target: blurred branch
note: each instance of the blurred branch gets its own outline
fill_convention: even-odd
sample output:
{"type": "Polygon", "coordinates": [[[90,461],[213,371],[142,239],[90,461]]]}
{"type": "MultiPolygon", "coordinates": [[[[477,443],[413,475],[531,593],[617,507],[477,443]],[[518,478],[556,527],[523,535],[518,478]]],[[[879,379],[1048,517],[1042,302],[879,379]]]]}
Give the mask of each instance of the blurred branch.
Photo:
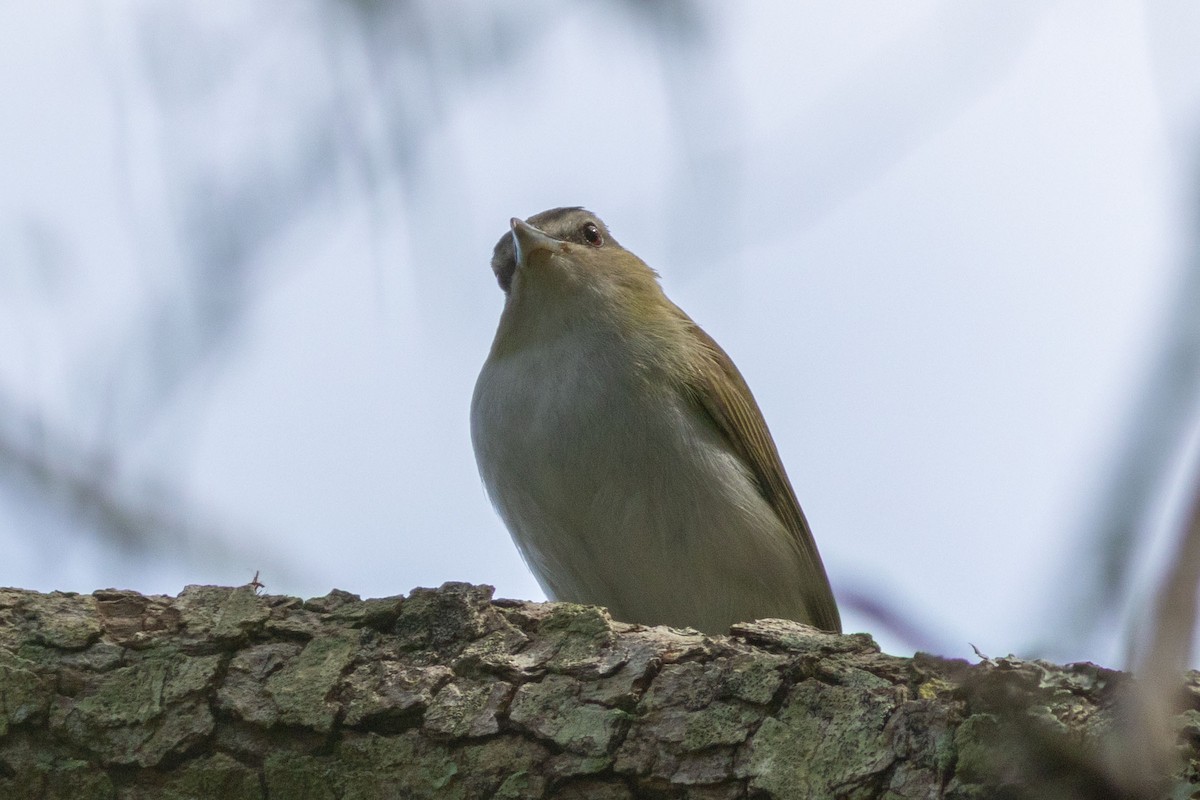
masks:
{"type": "MultiPolygon", "coordinates": [[[[1196,594],[1200,579],[1200,473],[1194,483],[1190,511],[1182,530],[1175,556],[1158,592],[1150,644],[1132,679],[1112,672],[1102,679],[1103,693],[1112,698],[1112,720],[1102,725],[1079,725],[1101,733],[1094,742],[1074,734],[1064,737],[1061,726],[1046,726],[1044,715],[1030,715],[1027,705],[1001,695],[996,709],[1002,722],[1003,737],[997,741],[995,765],[1004,770],[1006,759],[1020,766],[1020,775],[1029,784],[1013,795],[1028,800],[1059,800],[1063,798],[1093,798],[1109,800],[1152,800],[1156,798],[1193,796],[1196,776],[1195,748],[1196,674],[1185,671],[1192,646],[1197,615],[1196,594]],[[1036,773],[1029,772],[1029,764],[1038,764],[1036,773]]],[[[1070,698],[1080,687],[1070,684],[1061,695],[1070,698]]],[[[1090,665],[1074,665],[1078,668],[1090,667],[1098,676],[1105,671],[1090,665]]]]}
{"type": "Polygon", "coordinates": [[[1147,798],[1159,795],[1164,780],[1177,767],[1176,734],[1174,718],[1184,707],[1186,668],[1193,648],[1197,617],[1196,593],[1200,585],[1200,477],[1199,473],[1193,482],[1189,512],[1183,526],[1174,556],[1170,561],[1156,599],[1152,634],[1144,656],[1134,671],[1138,680],[1124,687],[1117,739],[1108,760],[1109,773],[1130,792],[1139,791],[1147,798]]]}
{"type": "Polygon", "coordinates": [[[875,623],[873,630],[877,634],[883,631],[899,639],[915,651],[945,655],[954,649],[933,626],[900,609],[911,609],[913,604],[900,602],[898,598],[885,592],[879,592],[860,584],[847,587],[843,581],[837,593],[838,604],[845,611],[857,612],[875,623]]]}
{"type": "MultiPolygon", "coordinates": [[[[172,489],[149,480],[132,480],[122,474],[119,457],[112,451],[86,447],[36,414],[20,410],[8,399],[0,395],[0,470],[8,475],[5,482],[25,490],[44,507],[59,511],[98,528],[106,539],[124,551],[142,554],[165,553],[218,562],[243,570],[262,565],[262,554],[234,543],[231,533],[240,527],[209,519],[172,489]]],[[[272,554],[269,567],[277,580],[289,580],[295,573],[292,566],[272,554]]],[[[254,536],[238,536],[239,541],[255,541],[254,536]]]]}
{"type": "MultiPolygon", "coordinates": [[[[188,378],[227,349],[241,327],[265,268],[263,252],[327,198],[337,200],[347,176],[352,176],[351,198],[369,203],[370,244],[410,206],[428,205],[428,187],[421,178],[423,155],[468,87],[511,67],[526,51],[529,41],[548,34],[566,12],[538,13],[514,7],[467,15],[447,4],[416,1],[385,3],[368,0],[317,0],[308,9],[273,18],[270,32],[248,25],[226,29],[201,23],[194,7],[152,7],[134,18],[143,48],[138,71],[114,79],[114,100],[126,115],[134,113],[126,99],[144,84],[160,122],[159,153],[122,152],[121,163],[128,172],[139,158],[158,157],[171,178],[163,205],[172,212],[175,252],[164,254],[179,279],[155,296],[114,347],[106,341],[100,347],[120,353],[119,407],[110,411],[118,435],[142,431],[188,378]],[[247,90],[262,100],[232,137],[236,162],[212,164],[212,131],[201,122],[204,116],[220,117],[239,107],[230,96],[247,90]],[[280,93],[270,67],[281,57],[301,76],[306,64],[292,55],[293,39],[312,47],[311,75],[280,93]]],[[[634,19],[667,69],[702,32],[702,13],[694,3],[677,0],[648,7],[631,0],[609,0],[610,6],[634,19]]],[[[699,112],[718,120],[724,112],[676,70],[675,95],[693,98],[681,115],[680,134],[712,126],[695,118],[699,112]]]]}
{"type": "MultiPolygon", "coordinates": [[[[120,469],[123,449],[143,438],[188,389],[204,386],[196,377],[220,369],[266,285],[264,276],[282,260],[270,258],[270,248],[303,225],[325,204],[367,204],[371,245],[407,211],[430,206],[421,173],[427,148],[469,86],[509,68],[571,11],[504,7],[466,15],[456,4],[422,1],[314,0],[285,8],[243,7],[226,15],[211,15],[203,5],[143,6],[103,13],[111,32],[101,56],[119,132],[114,155],[126,205],[125,216],[143,281],[141,296],[112,336],[97,336],[78,361],[79,396],[95,405],[57,426],[14,403],[0,403],[0,469],[44,506],[93,523],[100,534],[121,549],[143,552],[181,547],[225,560],[235,555],[208,527],[187,523],[199,517],[172,487],[130,480],[120,469]]],[[[702,8],[684,0],[646,6],[633,0],[610,0],[606,6],[627,16],[666,63],[701,31],[702,8]]],[[[678,75],[674,89],[703,97],[678,75]]],[[[721,110],[692,102],[715,119],[721,110]]],[[[697,127],[689,117],[680,128],[697,127]]]]}
{"type": "Polygon", "coordinates": [[[1139,531],[1146,529],[1151,506],[1161,495],[1200,405],[1200,290],[1200,240],[1195,241],[1192,261],[1183,270],[1162,331],[1160,348],[1135,398],[1119,451],[1113,459],[1114,466],[1089,505],[1091,514],[1085,528],[1090,541],[1081,544],[1092,557],[1072,560],[1072,568],[1081,563],[1095,571],[1087,578],[1082,597],[1074,604],[1075,624],[1066,627],[1081,639],[1098,630],[1111,627],[1121,604],[1127,600],[1139,531]]]}

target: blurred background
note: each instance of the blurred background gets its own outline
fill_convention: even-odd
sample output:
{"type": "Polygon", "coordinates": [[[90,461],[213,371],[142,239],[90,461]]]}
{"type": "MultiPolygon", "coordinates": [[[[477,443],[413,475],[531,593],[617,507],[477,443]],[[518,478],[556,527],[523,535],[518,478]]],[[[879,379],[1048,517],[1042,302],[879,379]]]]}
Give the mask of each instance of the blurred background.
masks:
{"type": "Polygon", "coordinates": [[[1016,654],[1122,665],[1145,625],[1152,592],[1174,551],[1200,451],[1200,6],[1190,2],[762,3],[608,0],[572,4],[341,0],[4,4],[0,12],[0,584],[50,591],[118,587],[172,595],[190,583],[246,584],[257,572],[269,593],[391,595],[453,579],[494,584],[500,597],[543,597],[483,494],[468,438],[469,398],[503,303],[488,260],[510,217],[580,203],[602,215],[620,241],[661,272],[667,293],[723,344],[755,390],[819,543],[849,630],[871,630],[890,653],[1016,654]]]}

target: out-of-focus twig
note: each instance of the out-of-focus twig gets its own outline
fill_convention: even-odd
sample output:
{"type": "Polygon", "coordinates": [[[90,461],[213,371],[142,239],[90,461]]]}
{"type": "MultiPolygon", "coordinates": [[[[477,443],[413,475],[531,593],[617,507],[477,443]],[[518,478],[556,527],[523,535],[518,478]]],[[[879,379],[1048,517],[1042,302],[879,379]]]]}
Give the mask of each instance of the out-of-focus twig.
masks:
{"type": "Polygon", "coordinates": [[[1161,345],[1133,403],[1120,450],[1113,460],[1114,466],[1090,503],[1091,515],[1085,522],[1092,574],[1072,610],[1076,618],[1070,627],[1080,638],[1112,625],[1121,606],[1127,599],[1139,531],[1146,529],[1151,505],[1160,497],[1200,403],[1200,240],[1193,243],[1193,258],[1183,271],[1163,329],[1161,345]]]}
{"type": "Polygon", "coordinates": [[[1137,680],[1126,687],[1122,703],[1122,728],[1117,731],[1108,765],[1113,781],[1125,786],[1128,793],[1148,797],[1160,796],[1163,783],[1174,767],[1176,734],[1171,721],[1179,713],[1184,687],[1184,675],[1193,646],[1197,619],[1197,591],[1200,586],[1200,474],[1193,482],[1190,507],[1173,557],[1170,561],[1155,600],[1151,638],[1135,669],[1137,680]]]}
{"type": "MultiPolygon", "coordinates": [[[[169,485],[148,479],[132,479],[121,471],[119,454],[87,447],[39,415],[18,408],[10,399],[0,395],[0,473],[5,474],[5,484],[29,493],[44,508],[55,509],[98,529],[107,543],[127,552],[142,554],[158,553],[241,568],[248,563],[260,563],[263,555],[237,542],[255,542],[256,537],[245,535],[244,527],[221,522],[199,509],[169,485]]],[[[293,566],[272,555],[271,572],[284,580],[295,574],[293,566]]]]}
{"type": "Polygon", "coordinates": [[[837,593],[839,604],[844,610],[851,610],[861,614],[874,622],[876,632],[886,632],[898,638],[915,650],[931,653],[943,654],[949,652],[951,648],[945,637],[938,634],[934,628],[918,619],[911,612],[901,611],[909,606],[896,598],[861,586],[842,586],[837,593]]]}

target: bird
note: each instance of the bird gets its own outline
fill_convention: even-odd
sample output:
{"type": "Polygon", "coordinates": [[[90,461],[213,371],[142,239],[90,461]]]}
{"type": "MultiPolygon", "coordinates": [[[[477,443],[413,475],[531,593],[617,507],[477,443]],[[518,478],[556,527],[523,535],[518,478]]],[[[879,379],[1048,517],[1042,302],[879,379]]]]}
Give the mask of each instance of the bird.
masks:
{"type": "Polygon", "coordinates": [[[656,271],[619,244],[600,217],[581,207],[559,207],[510,222],[510,230],[494,247],[491,266],[505,299],[494,339],[475,386],[470,411],[471,439],[484,489],[548,599],[606,607],[615,620],[723,634],[734,624],[766,618],[794,620],[828,632],[841,633],[839,611],[819,551],[761,411],[741,373],[715,340],[664,294],[656,271]]]}

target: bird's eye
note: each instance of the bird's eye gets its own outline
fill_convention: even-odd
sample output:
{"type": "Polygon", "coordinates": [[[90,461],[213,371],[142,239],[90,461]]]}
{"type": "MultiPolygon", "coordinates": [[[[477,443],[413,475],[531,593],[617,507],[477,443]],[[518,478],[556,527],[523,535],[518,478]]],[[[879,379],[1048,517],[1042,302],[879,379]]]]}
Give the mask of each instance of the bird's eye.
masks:
{"type": "Polygon", "coordinates": [[[603,243],[603,237],[598,228],[594,223],[589,222],[583,226],[582,231],[584,237],[588,244],[597,247],[603,243]]]}

